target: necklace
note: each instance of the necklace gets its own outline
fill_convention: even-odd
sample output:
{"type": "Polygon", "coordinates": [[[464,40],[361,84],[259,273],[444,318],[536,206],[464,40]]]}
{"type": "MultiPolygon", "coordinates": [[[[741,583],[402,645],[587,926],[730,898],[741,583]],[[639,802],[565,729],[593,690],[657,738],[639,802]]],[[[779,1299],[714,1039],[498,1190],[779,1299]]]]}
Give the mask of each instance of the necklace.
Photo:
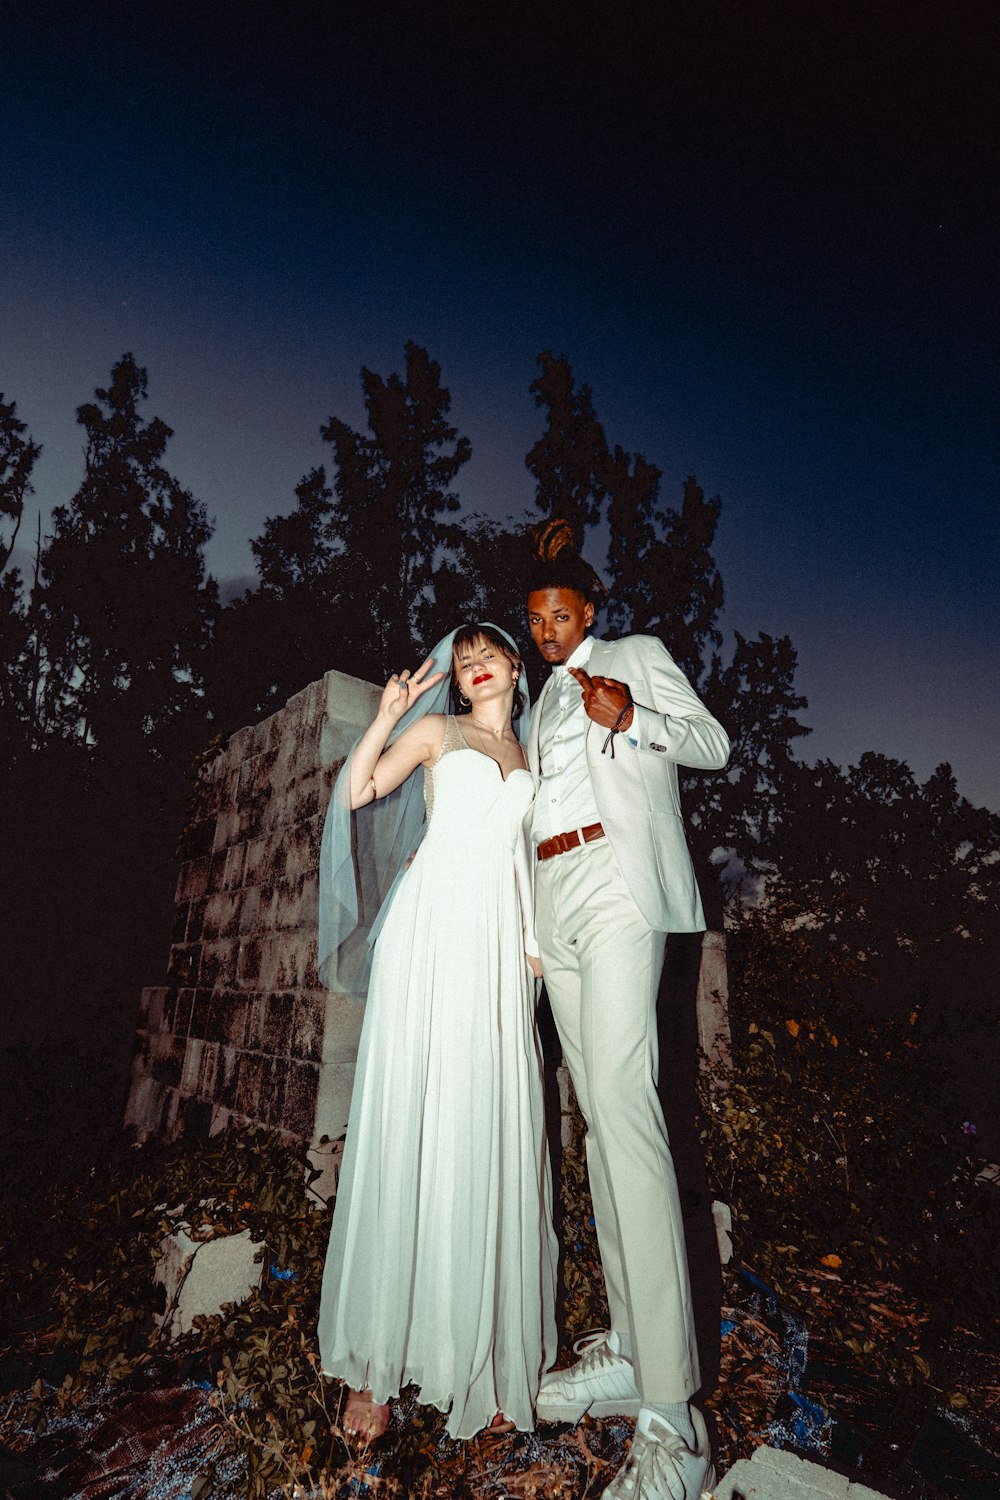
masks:
{"type": "Polygon", "coordinates": [[[493,753],[486,738],[487,731],[498,743],[503,744],[505,739],[505,730],[495,731],[491,730],[485,731],[473,714],[469,713],[466,717],[470,720],[476,729],[482,752],[489,758],[493,759],[502,772],[505,757],[493,753]]]}
{"type": "Polygon", "coordinates": [[[506,727],[499,730],[494,730],[490,728],[484,730],[475,716],[471,711],[468,715],[469,719],[476,725],[477,731],[481,734],[488,733],[498,740],[503,739],[506,733],[506,727]]]}

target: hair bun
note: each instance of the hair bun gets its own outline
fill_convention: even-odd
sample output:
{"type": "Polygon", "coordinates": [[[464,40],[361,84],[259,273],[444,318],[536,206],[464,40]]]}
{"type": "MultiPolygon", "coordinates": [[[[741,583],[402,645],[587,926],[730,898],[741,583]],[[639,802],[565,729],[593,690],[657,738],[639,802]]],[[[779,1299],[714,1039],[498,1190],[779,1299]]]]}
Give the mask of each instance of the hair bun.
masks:
{"type": "Polygon", "coordinates": [[[609,591],[595,570],[579,553],[572,524],[564,518],[553,517],[530,529],[534,545],[535,561],[531,576],[530,588],[566,587],[577,590],[598,607],[607,599],[609,591]]]}
{"type": "Polygon", "coordinates": [[[535,553],[539,560],[549,562],[566,549],[573,553],[577,552],[574,532],[570,522],[562,518],[552,518],[531,529],[535,544],[535,553]]]}

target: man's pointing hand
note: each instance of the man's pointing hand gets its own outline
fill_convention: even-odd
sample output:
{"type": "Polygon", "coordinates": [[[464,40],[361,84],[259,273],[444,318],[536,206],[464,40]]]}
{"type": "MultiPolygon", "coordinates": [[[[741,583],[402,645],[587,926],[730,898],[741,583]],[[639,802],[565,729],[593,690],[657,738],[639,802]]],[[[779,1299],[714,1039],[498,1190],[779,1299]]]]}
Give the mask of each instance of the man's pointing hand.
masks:
{"type": "Polygon", "coordinates": [[[631,695],[627,685],[615,679],[598,676],[592,678],[582,669],[569,667],[568,671],[581,687],[585,712],[593,721],[604,728],[625,730],[631,726],[634,714],[631,704],[631,695]],[[619,719],[625,709],[629,709],[619,724],[619,719]]]}

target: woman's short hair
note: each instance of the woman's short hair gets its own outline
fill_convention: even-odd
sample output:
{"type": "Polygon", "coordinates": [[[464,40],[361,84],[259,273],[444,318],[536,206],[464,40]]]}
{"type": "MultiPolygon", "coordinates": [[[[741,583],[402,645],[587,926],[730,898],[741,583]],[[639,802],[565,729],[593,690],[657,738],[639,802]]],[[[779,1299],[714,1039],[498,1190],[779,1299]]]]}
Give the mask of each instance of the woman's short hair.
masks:
{"type": "MultiPolygon", "coordinates": [[[[517,649],[497,630],[489,624],[469,623],[457,629],[453,642],[453,668],[451,688],[453,711],[456,715],[470,712],[471,704],[461,698],[454,671],[454,663],[461,648],[474,645],[480,641],[487,641],[509,661],[521,669],[521,656],[517,649]]],[[[512,721],[517,721],[526,706],[525,695],[515,683],[512,721]]]]}

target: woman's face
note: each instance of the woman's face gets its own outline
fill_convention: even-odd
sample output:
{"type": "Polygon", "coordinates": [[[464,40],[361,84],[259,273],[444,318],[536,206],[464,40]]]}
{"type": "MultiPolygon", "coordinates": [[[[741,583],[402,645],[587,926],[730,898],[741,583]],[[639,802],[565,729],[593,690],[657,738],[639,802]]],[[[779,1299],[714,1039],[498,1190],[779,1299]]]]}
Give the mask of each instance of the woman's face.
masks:
{"type": "Polygon", "coordinates": [[[455,681],[462,695],[473,705],[513,691],[519,675],[520,663],[485,636],[477,636],[470,642],[462,644],[454,653],[453,668],[455,681]]]}

